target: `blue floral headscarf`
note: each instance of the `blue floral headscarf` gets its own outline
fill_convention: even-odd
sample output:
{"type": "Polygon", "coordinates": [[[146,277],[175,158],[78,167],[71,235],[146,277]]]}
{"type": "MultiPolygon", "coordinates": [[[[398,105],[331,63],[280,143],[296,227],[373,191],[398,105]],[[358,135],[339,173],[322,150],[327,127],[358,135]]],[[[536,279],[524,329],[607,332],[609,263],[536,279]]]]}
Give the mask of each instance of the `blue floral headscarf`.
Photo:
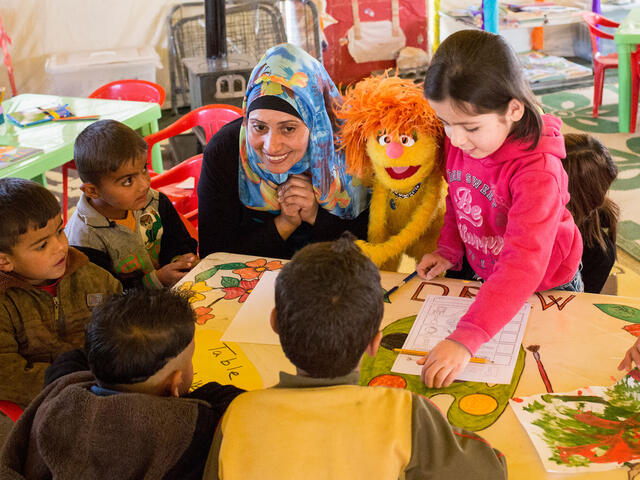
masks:
{"type": "Polygon", "coordinates": [[[316,198],[320,206],[336,216],[347,219],[356,218],[366,206],[366,193],[360,182],[347,174],[344,152],[335,152],[332,126],[324,99],[325,90],[333,98],[339,97],[339,92],[321,63],[299,47],[289,44],[282,44],[269,49],[253,70],[246,93],[244,105],[244,119],[240,134],[239,193],[242,204],[252,209],[280,213],[280,208],[277,199],[277,187],[286,181],[290,175],[310,171],[316,198]],[[274,174],[264,168],[258,155],[247,142],[247,108],[255,99],[265,95],[274,95],[289,103],[298,113],[310,132],[308,148],[302,159],[284,174],[274,174]]]}

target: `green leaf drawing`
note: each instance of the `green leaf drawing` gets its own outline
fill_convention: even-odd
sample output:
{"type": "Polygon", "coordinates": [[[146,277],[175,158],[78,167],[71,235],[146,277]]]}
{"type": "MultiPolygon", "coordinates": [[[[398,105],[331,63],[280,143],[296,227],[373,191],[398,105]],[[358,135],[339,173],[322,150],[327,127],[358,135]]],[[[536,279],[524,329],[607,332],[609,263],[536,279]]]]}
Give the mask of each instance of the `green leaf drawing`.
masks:
{"type": "Polygon", "coordinates": [[[231,287],[238,287],[240,282],[239,279],[232,277],[223,276],[221,281],[221,285],[226,288],[231,287]]]}
{"type": "Polygon", "coordinates": [[[593,304],[598,308],[605,313],[613,317],[627,322],[636,323],[640,323],[640,310],[634,307],[617,304],[593,304]]]}
{"type": "Polygon", "coordinates": [[[231,263],[223,264],[216,266],[221,270],[231,270],[243,268],[247,268],[247,266],[245,263],[241,263],[235,262],[236,263],[231,263]]]}
{"type": "Polygon", "coordinates": [[[211,268],[203,271],[196,275],[194,281],[196,283],[200,282],[204,282],[210,278],[217,273],[218,269],[219,269],[218,266],[215,266],[211,268]]]}
{"type": "Polygon", "coordinates": [[[544,410],[545,406],[536,400],[533,403],[527,406],[523,407],[523,410],[532,413],[539,410],[544,410]]]}

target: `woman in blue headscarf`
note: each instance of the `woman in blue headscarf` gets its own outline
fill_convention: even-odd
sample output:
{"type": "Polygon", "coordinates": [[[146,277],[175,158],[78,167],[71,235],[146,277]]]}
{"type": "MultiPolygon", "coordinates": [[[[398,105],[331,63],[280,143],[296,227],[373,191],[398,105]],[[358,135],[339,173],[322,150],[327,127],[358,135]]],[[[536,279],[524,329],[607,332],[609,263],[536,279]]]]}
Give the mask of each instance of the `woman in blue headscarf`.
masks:
{"type": "Polygon", "coordinates": [[[200,257],[219,251],[285,258],[290,258],[296,250],[308,243],[337,239],[344,230],[349,230],[359,238],[366,239],[368,216],[366,192],[357,180],[346,174],[344,153],[335,150],[331,106],[341,96],[321,63],[300,48],[289,44],[283,44],[269,49],[253,71],[246,92],[243,117],[227,124],[211,139],[205,150],[200,180],[198,184],[200,257]]]}

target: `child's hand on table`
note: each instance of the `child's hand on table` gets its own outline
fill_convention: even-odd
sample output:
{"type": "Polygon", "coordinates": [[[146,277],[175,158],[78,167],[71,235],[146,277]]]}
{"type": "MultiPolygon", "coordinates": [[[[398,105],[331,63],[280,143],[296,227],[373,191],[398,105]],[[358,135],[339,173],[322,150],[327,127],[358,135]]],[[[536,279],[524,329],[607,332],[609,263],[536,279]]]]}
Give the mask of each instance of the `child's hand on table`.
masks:
{"type": "Polygon", "coordinates": [[[625,370],[630,371],[633,367],[633,362],[640,368],[640,336],[631,348],[628,349],[623,359],[618,366],[618,370],[625,370]]]}
{"type": "Polygon", "coordinates": [[[416,268],[419,276],[425,280],[430,280],[453,266],[453,264],[437,253],[430,253],[424,255],[416,268]]]}
{"type": "Polygon", "coordinates": [[[454,341],[445,339],[436,345],[428,354],[417,361],[417,363],[423,365],[421,376],[423,383],[430,388],[439,388],[449,386],[457,377],[460,372],[465,368],[471,357],[470,352],[461,344],[454,341]]]}
{"type": "Polygon", "coordinates": [[[157,270],[156,273],[159,281],[166,287],[171,287],[186,275],[199,261],[198,257],[192,253],[188,253],[175,257],[172,262],[157,270]]]}

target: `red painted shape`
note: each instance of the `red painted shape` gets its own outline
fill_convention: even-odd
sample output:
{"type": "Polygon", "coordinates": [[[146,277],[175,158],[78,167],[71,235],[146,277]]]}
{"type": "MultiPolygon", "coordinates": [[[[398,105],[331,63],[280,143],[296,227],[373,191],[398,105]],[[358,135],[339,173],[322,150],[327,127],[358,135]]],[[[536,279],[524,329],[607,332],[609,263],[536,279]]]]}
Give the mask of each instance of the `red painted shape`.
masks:
{"type": "Polygon", "coordinates": [[[623,329],[635,336],[640,338],[640,324],[631,324],[623,327],[623,329]]]}
{"type": "Polygon", "coordinates": [[[552,301],[547,302],[542,294],[536,291],[535,294],[540,300],[543,311],[555,305],[557,306],[560,311],[572,300],[577,296],[571,295],[565,300],[561,303],[559,303],[564,297],[556,297],[552,295],[547,296],[552,301]]]}
{"type": "Polygon", "coordinates": [[[558,446],[556,448],[561,459],[566,463],[572,455],[582,455],[593,463],[621,463],[640,459],[640,442],[636,441],[628,442],[631,432],[636,432],[635,438],[637,439],[637,432],[640,427],[640,423],[635,416],[622,421],[604,419],[590,412],[584,412],[574,415],[575,419],[587,425],[611,431],[610,434],[595,434],[587,435],[597,441],[589,444],[567,447],[558,446]]]}
{"type": "Polygon", "coordinates": [[[406,381],[403,377],[395,375],[389,374],[384,374],[378,376],[371,379],[368,385],[371,386],[382,386],[402,389],[406,388],[406,381]]]}

